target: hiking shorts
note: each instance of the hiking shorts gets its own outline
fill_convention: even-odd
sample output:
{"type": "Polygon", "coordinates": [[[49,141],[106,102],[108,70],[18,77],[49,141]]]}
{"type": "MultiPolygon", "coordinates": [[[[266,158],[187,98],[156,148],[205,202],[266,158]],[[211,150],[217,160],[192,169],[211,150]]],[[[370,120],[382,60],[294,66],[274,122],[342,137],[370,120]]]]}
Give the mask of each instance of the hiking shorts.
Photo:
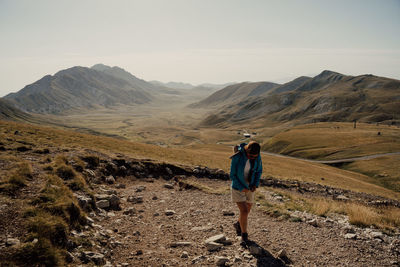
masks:
{"type": "Polygon", "coordinates": [[[231,188],[231,196],[232,202],[236,203],[239,202],[255,203],[254,198],[255,200],[255,192],[250,192],[252,191],[246,192],[242,192],[238,190],[231,188]]]}

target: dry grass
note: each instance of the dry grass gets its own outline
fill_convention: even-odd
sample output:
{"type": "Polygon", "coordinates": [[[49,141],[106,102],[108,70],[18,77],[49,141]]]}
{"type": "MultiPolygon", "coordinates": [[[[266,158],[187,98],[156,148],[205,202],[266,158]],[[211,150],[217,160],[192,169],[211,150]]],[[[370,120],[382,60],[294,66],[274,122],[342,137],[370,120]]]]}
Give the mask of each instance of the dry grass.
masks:
{"type": "Polygon", "coordinates": [[[350,223],[360,226],[369,226],[373,225],[379,228],[387,229],[400,228],[400,209],[396,208],[379,208],[367,207],[362,205],[352,204],[347,204],[346,207],[347,215],[348,213],[350,223]]]}
{"type": "Polygon", "coordinates": [[[346,210],[349,217],[349,221],[350,223],[355,225],[364,227],[372,225],[376,225],[381,221],[380,218],[381,216],[374,210],[365,206],[358,205],[354,204],[347,204],[346,206],[346,210]]]}
{"type": "Polygon", "coordinates": [[[358,123],[355,130],[352,123],[317,123],[298,126],[278,134],[268,141],[262,148],[284,154],[306,158],[331,160],[336,159],[349,158],[374,154],[394,152],[400,151],[400,128],[392,126],[358,123]]]}
{"type": "Polygon", "coordinates": [[[310,208],[309,210],[313,213],[320,216],[326,216],[330,213],[346,214],[343,204],[336,201],[327,200],[327,199],[320,198],[318,199],[313,199],[310,204],[310,208]]]}
{"type": "MultiPolygon", "coordinates": [[[[53,246],[49,240],[44,238],[40,238],[37,243],[27,243],[20,247],[13,256],[13,260],[19,264],[19,266],[26,266],[27,263],[32,264],[39,264],[36,266],[64,266],[64,263],[61,251],[53,246]]],[[[15,265],[10,263],[10,267],[15,265]]]]}
{"type": "Polygon", "coordinates": [[[65,266],[63,254],[67,245],[69,231],[72,229],[80,229],[86,222],[86,217],[77,204],[72,192],[62,179],[54,175],[47,175],[45,184],[36,197],[29,202],[30,206],[24,211],[25,225],[28,231],[28,235],[24,237],[24,244],[14,253],[13,258],[15,262],[20,263],[22,258],[28,260],[32,265],[55,266],[65,266]],[[37,238],[37,242],[31,242],[37,238]]]}
{"type": "Polygon", "coordinates": [[[376,184],[395,191],[400,192],[400,155],[392,155],[368,160],[360,161],[353,162],[349,164],[343,166],[344,169],[356,172],[360,172],[373,178],[372,182],[376,184]]]}
{"type": "MultiPolygon", "coordinates": [[[[10,155],[5,156],[1,154],[0,159],[1,168],[0,172],[2,179],[0,186],[3,192],[3,197],[12,194],[20,193],[24,196],[19,199],[20,203],[19,208],[26,211],[20,215],[27,233],[20,238],[22,245],[6,257],[6,261],[19,266],[25,265],[27,260],[33,266],[64,266],[64,254],[66,247],[70,229],[76,229],[80,230],[86,222],[86,217],[79,207],[71,190],[82,190],[88,192],[90,191],[81,175],[68,165],[68,157],[62,155],[58,157],[53,161],[46,156],[40,164],[47,164],[45,168],[50,167],[46,173],[34,173],[33,169],[31,164],[16,156],[10,155]],[[28,187],[28,190],[18,192],[21,187],[28,187]]],[[[73,158],[76,163],[81,163],[78,158],[73,158]]],[[[14,153],[12,150],[10,154],[14,153]]]]}
{"type": "Polygon", "coordinates": [[[71,190],[59,177],[50,174],[47,178],[47,182],[40,192],[40,193],[36,198],[31,201],[31,204],[35,206],[38,210],[44,211],[52,215],[60,217],[72,228],[78,228],[85,223],[85,219],[83,213],[76,202],[71,190]]]}
{"type": "MultiPolygon", "coordinates": [[[[6,138],[13,134],[17,128],[21,134],[18,138],[27,142],[33,143],[39,148],[48,148],[51,150],[67,150],[72,149],[80,151],[83,155],[86,149],[98,151],[111,156],[118,154],[123,154],[129,157],[144,159],[149,158],[174,164],[195,165],[200,165],[207,166],[211,168],[219,168],[229,172],[230,164],[230,159],[229,157],[232,153],[232,148],[222,145],[196,145],[185,148],[166,148],[158,146],[138,143],[112,138],[85,134],[45,127],[41,127],[10,122],[4,122],[0,121],[0,134],[6,138]]],[[[283,179],[293,179],[323,184],[335,187],[384,196],[396,199],[400,199],[400,194],[374,184],[374,180],[368,176],[327,166],[322,164],[310,163],[293,159],[282,159],[274,156],[262,155],[263,162],[264,176],[271,176],[283,179]],[[325,180],[320,180],[322,176],[325,180]]],[[[55,159],[56,163],[62,163],[65,159],[55,159]]]]}
{"type": "Polygon", "coordinates": [[[266,155],[262,155],[263,161],[264,175],[267,175],[281,179],[297,180],[316,183],[338,188],[341,188],[358,192],[363,192],[371,194],[378,195],[395,199],[400,199],[400,194],[391,190],[375,184],[375,180],[372,178],[365,175],[332,167],[327,165],[314,163],[305,162],[300,160],[292,159],[284,159],[277,157],[266,155]]]}
{"type": "Polygon", "coordinates": [[[32,177],[32,166],[27,162],[17,162],[12,162],[12,166],[8,172],[6,172],[0,182],[0,192],[2,191],[10,195],[13,195],[17,193],[21,188],[26,186],[27,184],[27,179],[31,179],[32,177]]]}
{"type": "Polygon", "coordinates": [[[319,197],[308,198],[297,194],[278,189],[271,190],[285,197],[286,201],[276,204],[272,204],[261,197],[257,199],[263,206],[278,213],[284,214],[288,210],[294,211],[295,210],[309,212],[316,215],[325,217],[334,214],[338,214],[347,215],[351,224],[363,227],[368,227],[373,226],[382,229],[389,230],[400,229],[400,208],[392,207],[386,207],[378,208],[376,207],[363,205],[358,203],[338,201],[319,197]]]}

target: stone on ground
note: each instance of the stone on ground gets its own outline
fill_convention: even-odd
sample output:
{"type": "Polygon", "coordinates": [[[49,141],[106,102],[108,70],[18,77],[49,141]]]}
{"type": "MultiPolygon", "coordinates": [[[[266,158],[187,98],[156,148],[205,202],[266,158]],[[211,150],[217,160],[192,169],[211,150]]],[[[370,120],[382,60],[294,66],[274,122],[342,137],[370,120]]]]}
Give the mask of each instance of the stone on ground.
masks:
{"type": "Polygon", "coordinates": [[[345,235],[344,238],[347,239],[355,239],[358,237],[356,236],[358,235],[349,233],[345,235]]]}
{"type": "Polygon", "coordinates": [[[174,242],[169,245],[174,248],[179,247],[191,246],[192,244],[191,242],[181,241],[177,241],[179,242],[174,242]]]}
{"type": "Polygon", "coordinates": [[[214,251],[218,250],[219,248],[223,247],[223,244],[218,243],[214,242],[207,242],[206,245],[207,250],[211,252],[214,251]]]}
{"type": "Polygon", "coordinates": [[[209,238],[205,240],[205,243],[215,242],[217,243],[221,243],[222,245],[222,242],[226,240],[226,236],[223,234],[218,234],[220,235],[216,235],[209,238]]]}
{"type": "Polygon", "coordinates": [[[165,213],[166,216],[171,216],[175,214],[175,211],[171,210],[166,210],[165,213]]]}
{"type": "Polygon", "coordinates": [[[228,263],[230,259],[227,257],[221,256],[217,256],[215,257],[216,265],[219,266],[225,266],[226,264],[227,263],[228,263]]]}
{"type": "Polygon", "coordinates": [[[165,183],[167,184],[164,184],[164,188],[171,189],[175,188],[174,187],[174,185],[169,183],[165,183]]]}

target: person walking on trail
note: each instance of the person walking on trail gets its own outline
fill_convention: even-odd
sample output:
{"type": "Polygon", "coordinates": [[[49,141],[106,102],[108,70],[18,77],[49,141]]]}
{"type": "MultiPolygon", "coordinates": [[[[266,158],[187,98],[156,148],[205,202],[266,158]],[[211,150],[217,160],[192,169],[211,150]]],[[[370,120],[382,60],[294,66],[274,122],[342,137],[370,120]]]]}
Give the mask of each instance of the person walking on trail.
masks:
{"type": "Polygon", "coordinates": [[[231,156],[232,162],[231,160],[230,178],[232,182],[231,185],[231,192],[232,202],[236,203],[239,209],[239,216],[238,220],[234,225],[237,235],[242,237],[242,245],[247,245],[249,240],[247,231],[248,221],[248,216],[254,201],[255,192],[259,185],[262,172],[262,163],[260,153],[260,146],[256,141],[252,141],[247,144],[243,143],[238,146],[235,146],[234,150],[235,154],[231,156]]]}

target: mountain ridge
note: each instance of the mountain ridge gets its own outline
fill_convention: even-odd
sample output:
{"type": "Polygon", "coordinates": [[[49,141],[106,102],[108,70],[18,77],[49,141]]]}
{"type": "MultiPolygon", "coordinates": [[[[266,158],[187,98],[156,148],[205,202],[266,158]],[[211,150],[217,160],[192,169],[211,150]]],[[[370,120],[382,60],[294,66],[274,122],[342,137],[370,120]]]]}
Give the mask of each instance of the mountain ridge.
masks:
{"type": "Polygon", "coordinates": [[[13,104],[8,101],[8,100],[0,98],[0,119],[3,120],[9,120],[16,121],[20,120],[23,121],[28,121],[32,119],[32,116],[29,114],[24,112],[13,106],[13,104]]]}
{"type": "MultiPolygon", "coordinates": [[[[204,126],[218,125],[222,123],[249,122],[255,119],[266,119],[277,122],[296,121],[300,124],[321,121],[347,121],[360,120],[365,122],[400,121],[400,117],[396,118],[395,114],[400,114],[400,81],[393,79],[368,74],[356,76],[348,76],[335,72],[326,70],[314,77],[300,77],[292,81],[274,88],[256,97],[247,96],[240,99],[229,97],[236,100],[228,102],[215,98],[211,102],[208,98],[189,106],[197,108],[199,102],[206,106],[211,104],[218,107],[218,111],[212,113],[200,124],[204,126]]],[[[217,96],[222,94],[228,89],[225,88],[213,94],[217,96]]],[[[231,93],[237,93],[231,89],[231,93]]],[[[253,87],[257,83],[252,83],[253,87]]]]}
{"type": "Polygon", "coordinates": [[[258,82],[254,83],[246,82],[241,83],[230,85],[214,93],[205,99],[193,104],[189,105],[189,107],[195,108],[214,107],[218,107],[229,103],[236,102],[240,101],[248,97],[252,97],[261,95],[280,85],[275,83],[269,82],[258,82]]]}
{"type": "Polygon", "coordinates": [[[56,114],[71,109],[84,107],[91,108],[98,106],[102,106],[106,107],[121,104],[127,105],[149,103],[153,98],[152,93],[156,92],[158,88],[144,81],[137,78],[124,70],[120,68],[112,68],[104,65],[101,71],[99,65],[95,68],[90,68],[77,66],[62,70],[53,75],[47,75],[35,82],[26,86],[18,92],[9,94],[4,97],[15,106],[25,112],[40,113],[52,113],[56,114]]]}

